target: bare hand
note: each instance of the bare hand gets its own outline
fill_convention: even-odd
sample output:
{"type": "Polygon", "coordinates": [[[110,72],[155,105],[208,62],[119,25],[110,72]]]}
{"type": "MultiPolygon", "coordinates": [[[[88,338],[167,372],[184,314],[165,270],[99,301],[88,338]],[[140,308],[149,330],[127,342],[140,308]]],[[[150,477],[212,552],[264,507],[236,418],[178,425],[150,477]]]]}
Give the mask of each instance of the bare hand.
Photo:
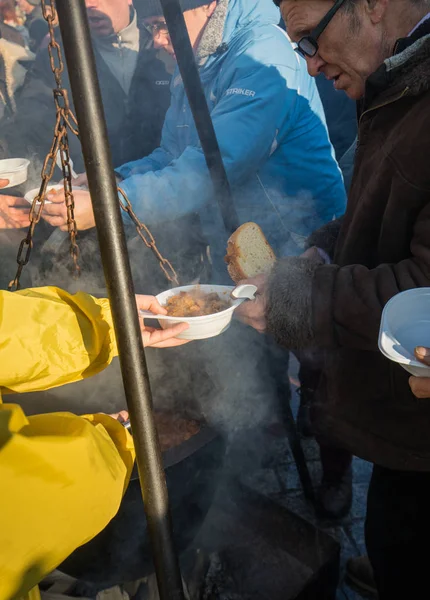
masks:
{"type": "MultiPolygon", "coordinates": [[[[141,327],[143,343],[145,347],[150,347],[165,348],[178,346],[188,343],[188,340],[177,339],[175,337],[190,327],[187,323],[181,323],[173,327],[164,330],[145,326],[143,318],[141,322],[141,327]]],[[[154,296],[136,295],[136,300],[138,309],[149,310],[156,316],[158,314],[167,314],[166,309],[162,307],[154,296]]]]}
{"type": "Polygon", "coordinates": [[[9,180],[5,179],[0,179],[0,189],[4,188],[9,184],[9,180]]]}
{"type": "MultiPolygon", "coordinates": [[[[42,214],[42,218],[52,226],[58,227],[63,231],[68,231],[67,220],[67,209],[65,203],[65,196],[63,191],[58,193],[47,193],[47,199],[53,204],[45,204],[42,214]]],[[[95,227],[95,222],[90,195],[88,191],[77,190],[73,193],[75,205],[74,213],[77,229],[82,231],[95,227]]]]}
{"type": "Polygon", "coordinates": [[[12,196],[0,195],[0,229],[16,229],[28,227],[30,223],[29,219],[30,207],[26,201],[22,198],[12,196]],[[25,208],[16,208],[23,206],[25,208]]]}
{"type": "MultiPolygon", "coordinates": [[[[414,395],[418,398],[430,398],[430,378],[422,377],[410,377],[409,382],[412,391],[414,395]]],[[[415,350],[415,355],[418,360],[428,366],[430,366],[430,349],[423,347],[416,347],[415,350]]]]}
{"type": "Polygon", "coordinates": [[[311,246],[313,247],[308,248],[305,252],[301,254],[301,258],[305,258],[313,261],[319,263],[324,264],[324,260],[323,260],[321,255],[320,252],[316,246],[311,246]]]}
{"type": "Polygon", "coordinates": [[[265,316],[266,310],[266,298],[267,276],[263,274],[252,278],[241,281],[236,285],[251,284],[257,286],[256,298],[255,300],[243,302],[235,311],[235,316],[242,322],[254,328],[260,333],[264,333],[266,329],[266,320],[265,316]]]}

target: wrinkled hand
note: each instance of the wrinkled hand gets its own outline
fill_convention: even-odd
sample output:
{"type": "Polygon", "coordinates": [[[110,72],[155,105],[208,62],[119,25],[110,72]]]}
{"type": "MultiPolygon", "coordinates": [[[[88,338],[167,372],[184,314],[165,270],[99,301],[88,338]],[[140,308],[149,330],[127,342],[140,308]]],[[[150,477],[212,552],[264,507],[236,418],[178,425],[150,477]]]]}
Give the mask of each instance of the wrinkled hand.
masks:
{"type": "MultiPolygon", "coordinates": [[[[65,203],[65,197],[64,192],[51,194],[47,193],[47,199],[53,204],[45,204],[42,214],[42,218],[52,226],[58,227],[63,231],[68,231],[67,220],[67,209],[65,203]]],[[[95,222],[90,195],[88,191],[77,190],[73,192],[75,206],[74,213],[77,229],[82,231],[95,227],[95,222]]]]}
{"type": "MultiPolygon", "coordinates": [[[[0,229],[16,229],[28,227],[30,223],[29,219],[30,207],[26,201],[22,198],[12,196],[0,195],[0,229]],[[16,208],[23,206],[25,208],[16,208]]],[[[0,184],[4,183],[6,180],[0,180],[0,184]]]]}
{"type": "MultiPolygon", "coordinates": [[[[414,395],[418,398],[430,398],[430,378],[422,377],[410,377],[409,382],[412,391],[414,395]]],[[[415,355],[418,360],[428,366],[430,366],[430,349],[423,347],[416,347],[415,350],[415,355]]]]}
{"type": "MultiPolygon", "coordinates": [[[[175,337],[190,327],[187,323],[181,323],[165,330],[145,326],[143,318],[141,322],[141,327],[143,343],[145,347],[150,347],[165,348],[178,346],[188,343],[188,340],[177,339],[175,337]]],[[[162,307],[154,296],[136,295],[136,300],[138,309],[149,310],[156,316],[158,314],[167,314],[166,309],[162,307]]]]}
{"type": "Polygon", "coordinates": [[[266,311],[266,299],[267,277],[264,273],[253,278],[247,279],[239,282],[237,285],[249,284],[257,286],[256,296],[255,300],[244,301],[235,311],[235,316],[242,322],[254,328],[260,333],[264,333],[266,329],[266,319],[265,315],[266,311]]]}

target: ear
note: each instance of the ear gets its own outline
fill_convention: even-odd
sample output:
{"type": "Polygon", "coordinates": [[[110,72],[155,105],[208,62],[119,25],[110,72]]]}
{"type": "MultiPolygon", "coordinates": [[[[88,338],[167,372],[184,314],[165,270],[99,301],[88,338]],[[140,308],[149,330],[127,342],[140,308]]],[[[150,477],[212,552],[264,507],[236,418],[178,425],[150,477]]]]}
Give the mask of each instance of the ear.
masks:
{"type": "Polygon", "coordinates": [[[214,13],[217,6],[217,0],[213,0],[210,4],[207,5],[207,17],[210,18],[213,14],[214,13]]]}
{"type": "Polygon", "coordinates": [[[375,24],[381,22],[385,14],[390,0],[366,0],[365,9],[372,23],[375,24]]]}

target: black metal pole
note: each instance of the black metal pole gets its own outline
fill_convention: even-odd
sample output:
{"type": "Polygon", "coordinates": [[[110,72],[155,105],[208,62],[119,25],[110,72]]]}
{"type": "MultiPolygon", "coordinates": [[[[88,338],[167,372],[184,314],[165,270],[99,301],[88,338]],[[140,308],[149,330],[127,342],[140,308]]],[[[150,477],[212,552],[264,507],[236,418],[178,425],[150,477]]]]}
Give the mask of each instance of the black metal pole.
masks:
{"type": "Polygon", "coordinates": [[[231,234],[241,225],[235,209],[230,187],[215,132],[193,52],[179,0],[161,0],[161,4],[178,65],[203,151],[213,184],[216,198],[218,202],[226,230],[231,234]]]}
{"type": "Polygon", "coordinates": [[[160,596],[161,600],[183,600],[184,596],[178,561],[174,546],[165,476],[152,411],[152,400],[147,368],[134,296],[134,290],[111,157],[105,120],[86,11],[85,0],[57,0],[57,9],[82,146],[88,180],[94,211],[101,254],[112,311],[127,402],[136,450],[141,485],[160,596]]]}

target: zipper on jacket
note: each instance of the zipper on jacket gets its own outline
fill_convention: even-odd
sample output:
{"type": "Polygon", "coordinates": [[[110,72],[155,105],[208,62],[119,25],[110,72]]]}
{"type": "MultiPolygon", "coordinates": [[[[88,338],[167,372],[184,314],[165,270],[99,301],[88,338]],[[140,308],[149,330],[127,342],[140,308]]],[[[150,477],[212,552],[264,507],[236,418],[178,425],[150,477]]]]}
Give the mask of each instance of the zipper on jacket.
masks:
{"type": "Polygon", "coordinates": [[[399,100],[404,97],[409,90],[409,86],[408,86],[404,88],[404,89],[399,95],[378,105],[377,105],[366,110],[360,115],[358,126],[358,133],[357,137],[358,141],[358,145],[360,142],[360,127],[362,119],[365,115],[371,112],[391,104],[399,100]]]}
{"type": "MultiPolygon", "coordinates": [[[[123,89],[125,89],[125,70],[124,57],[122,41],[122,37],[120,33],[118,33],[117,36],[118,42],[118,46],[120,53],[122,66],[123,80],[123,89]]],[[[128,94],[125,95],[128,97],[128,94]]]]}

